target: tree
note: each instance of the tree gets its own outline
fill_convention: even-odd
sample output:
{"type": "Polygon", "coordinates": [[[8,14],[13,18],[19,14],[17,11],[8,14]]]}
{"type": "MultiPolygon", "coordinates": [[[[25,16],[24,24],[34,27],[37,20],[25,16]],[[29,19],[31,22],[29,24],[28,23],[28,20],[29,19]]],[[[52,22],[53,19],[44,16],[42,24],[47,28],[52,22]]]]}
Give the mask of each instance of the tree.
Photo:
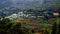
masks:
{"type": "Polygon", "coordinates": [[[56,34],[60,34],[60,23],[58,26],[58,33],[56,34]]]}
{"type": "Polygon", "coordinates": [[[55,22],[52,27],[52,34],[56,34],[57,30],[57,26],[56,22],[55,22]]]}

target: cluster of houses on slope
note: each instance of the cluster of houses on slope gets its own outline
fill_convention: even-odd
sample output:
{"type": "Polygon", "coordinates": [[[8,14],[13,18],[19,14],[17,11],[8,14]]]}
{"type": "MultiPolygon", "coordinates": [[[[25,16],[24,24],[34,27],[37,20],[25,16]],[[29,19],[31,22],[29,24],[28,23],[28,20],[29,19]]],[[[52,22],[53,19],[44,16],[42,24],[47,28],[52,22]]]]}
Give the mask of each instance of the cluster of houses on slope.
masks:
{"type": "MultiPolygon", "coordinates": [[[[32,18],[36,18],[36,16],[32,16],[31,14],[24,14],[22,10],[21,12],[18,12],[18,14],[13,14],[9,16],[8,16],[4,18],[8,18],[12,20],[18,18],[22,17],[25,18],[25,17],[28,18],[28,17],[32,18]]],[[[44,17],[42,16],[38,16],[38,18],[44,17]]]]}
{"type": "MultiPolygon", "coordinates": [[[[8,18],[12,20],[13,19],[20,18],[21,17],[26,18],[24,17],[29,18],[27,17],[32,18],[44,18],[44,16],[40,15],[42,16],[35,16],[31,14],[25,14],[24,11],[20,11],[22,12],[18,12],[18,14],[13,14],[9,16],[8,16],[4,18],[8,18]]],[[[52,15],[55,17],[59,16],[60,14],[59,12],[55,11],[55,13],[54,11],[52,15]]],[[[46,13],[45,11],[44,13],[46,13]]],[[[26,11],[25,10],[25,12],[26,12],[26,11]]],[[[37,15],[38,15],[38,14],[37,13],[37,15]]],[[[48,16],[49,16],[49,15],[48,14],[48,16]]],[[[51,17],[52,17],[52,16],[51,15],[51,17]]]]}

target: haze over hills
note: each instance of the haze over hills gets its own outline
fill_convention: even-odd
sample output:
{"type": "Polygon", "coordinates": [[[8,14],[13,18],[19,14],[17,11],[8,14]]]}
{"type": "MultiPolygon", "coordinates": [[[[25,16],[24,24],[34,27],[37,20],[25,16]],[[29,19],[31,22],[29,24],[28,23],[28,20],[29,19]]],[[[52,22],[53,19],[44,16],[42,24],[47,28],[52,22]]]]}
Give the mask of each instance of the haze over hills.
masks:
{"type": "MultiPolygon", "coordinates": [[[[45,9],[46,8],[53,6],[53,4],[57,3],[59,0],[0,0],[0,15],[4,17],[7,16],[11,15],[12,14],[20,12],[21,10],[28,9],[26,10],[30,9],[34,9],[39,10],[37,9],[42,10],[41,8],[45,9]],[[52,4],[47,4],[49,3],[54,3],[52,4]],[[47,7],[47,5],[48,5],[48,6],[47,7]]],[[[54,6],[56,7],[55,4],[54,6]]]]}

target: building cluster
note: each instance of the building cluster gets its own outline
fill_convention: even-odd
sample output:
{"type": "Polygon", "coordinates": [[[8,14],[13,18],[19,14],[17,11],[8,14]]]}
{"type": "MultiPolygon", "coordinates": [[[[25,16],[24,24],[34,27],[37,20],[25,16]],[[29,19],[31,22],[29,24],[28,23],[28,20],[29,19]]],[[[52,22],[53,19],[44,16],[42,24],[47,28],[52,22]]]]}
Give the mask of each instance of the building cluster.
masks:
{"type": "Polygon", "coordinates": [[[41,18],[46,19],[59,16],[60,14],[58,11],[53,11],[49,9],[49,10],[38,11],[28,10],[30,11],[26,10],[28,11],[24,10],[26,11],[21,11],[16,14],[13,14],[9,16],[8,16],[4,18],[14,19],[22,17],[23,18],[35,18],[33,19],[41,18]]]}

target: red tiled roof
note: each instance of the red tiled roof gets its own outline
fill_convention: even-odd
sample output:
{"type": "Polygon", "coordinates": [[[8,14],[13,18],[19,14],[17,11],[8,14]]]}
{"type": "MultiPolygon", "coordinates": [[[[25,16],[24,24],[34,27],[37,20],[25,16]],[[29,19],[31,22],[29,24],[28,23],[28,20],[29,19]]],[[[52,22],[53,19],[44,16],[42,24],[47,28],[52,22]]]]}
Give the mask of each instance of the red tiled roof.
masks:
{"type": "Polygon", "coordinates": [[[25,24],[34,25],[39,25],[39,23],[37,22],[26,20],[28,21],[24,21],[25,24]]]}

